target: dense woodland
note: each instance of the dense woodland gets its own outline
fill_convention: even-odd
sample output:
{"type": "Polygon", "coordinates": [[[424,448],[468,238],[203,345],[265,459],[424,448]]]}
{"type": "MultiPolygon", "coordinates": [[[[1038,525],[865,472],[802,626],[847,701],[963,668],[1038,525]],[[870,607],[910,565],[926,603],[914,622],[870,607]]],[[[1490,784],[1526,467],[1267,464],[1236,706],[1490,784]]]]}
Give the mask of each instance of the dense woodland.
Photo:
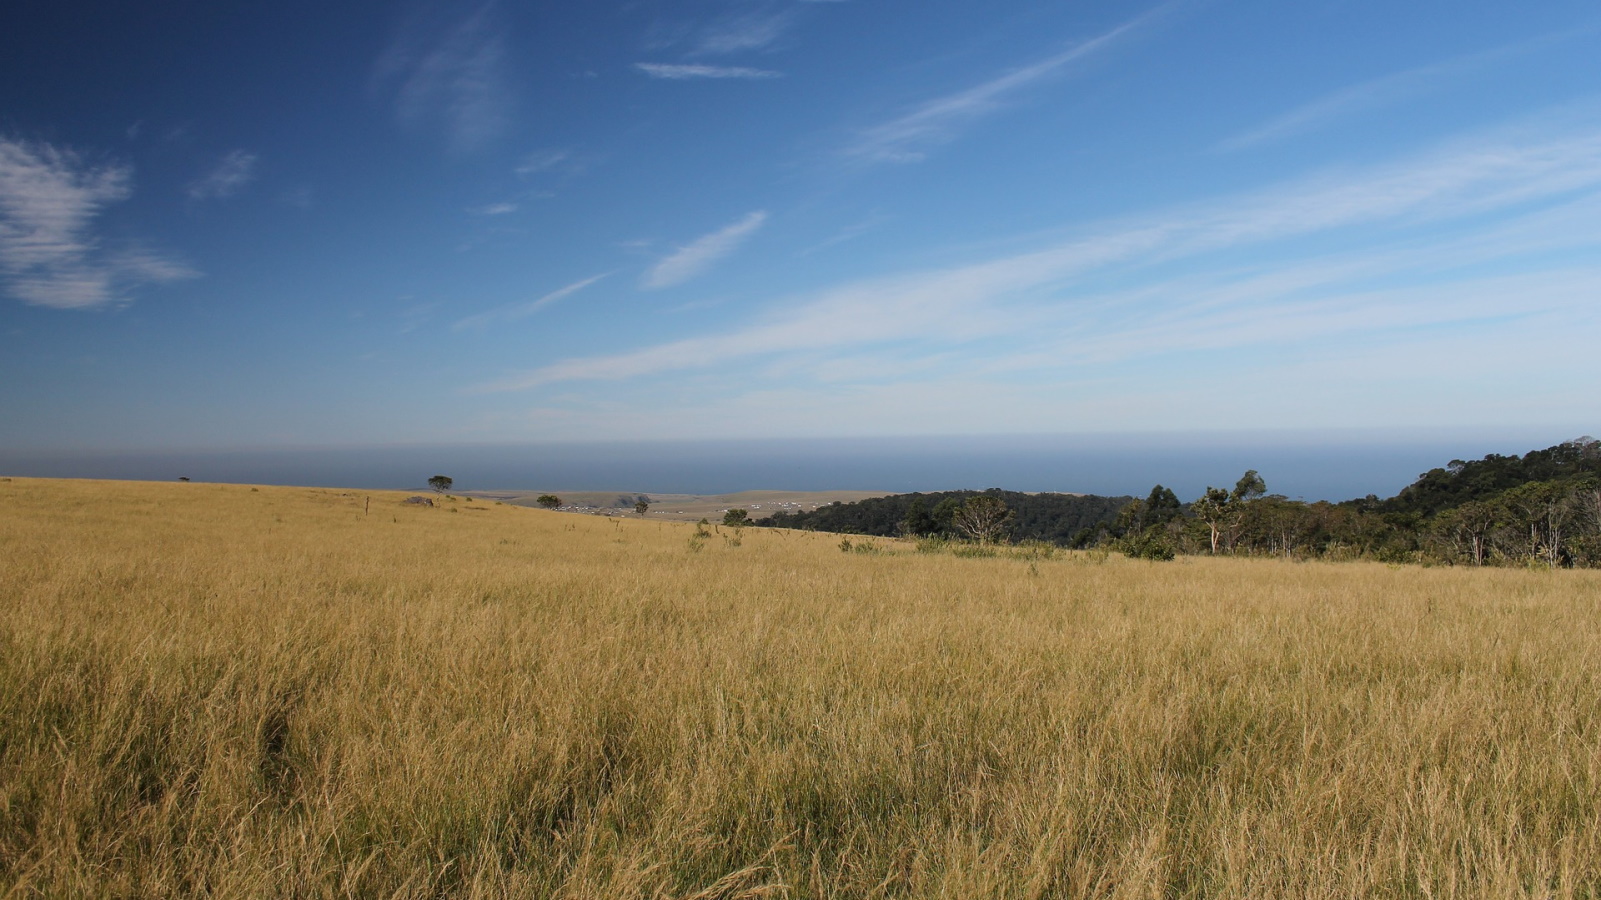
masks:
{"type": "Polygon", "coordinates": [[[1337,503],[1295,501],[1273,493],[1254,469],[1227,488],[1211,487],[1188,505],[1160,484],[1144,499],[1054,494],[1027,494],[998,490],[899,495],[770,517],[756,524],[853,534],[1011,541],[1042,541],[1066,547],[1105,547],[1148,559],[1170,559],[1179,554],[1278,555],[1297,558],[1375,559],[1380,561],[1488,565],[1601,566],[1601,441],[1586,437],[1520,456],[1490,455],[1475,461],[1456,460],[1428,472],[1391,499],[1369,497],[1337,503]]]}
{"type": "Polygon", "coordinates": [[[1136,498],[1048,493],[1031,494],[993,489],[984,492],[966,490],[895,495],[849,503],[835,503],[812,511],[784,512],[756,521],[757,525],[874,536],[957,537],[964,535],[956,520],[957,515],[974,497],[991,497],[1005,504],[1009,517],[999,537],[1012,541],[1038,540],[1069,547],[1095,538],[1097,530],[1110,523],[1136,498]]]}

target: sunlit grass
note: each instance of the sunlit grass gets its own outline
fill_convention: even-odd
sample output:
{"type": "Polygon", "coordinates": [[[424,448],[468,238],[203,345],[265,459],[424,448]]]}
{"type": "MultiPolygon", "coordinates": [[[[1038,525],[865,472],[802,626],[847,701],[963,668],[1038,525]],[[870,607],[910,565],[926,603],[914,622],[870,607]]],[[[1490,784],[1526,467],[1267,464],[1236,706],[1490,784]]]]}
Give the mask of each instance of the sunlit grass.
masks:
{"type": "Polygon", "coordinates": [[[1596,897],[1601,886],[1601,572],[1443,569],[1193,558],[1163,564],[1064,553],[961,557],[880,539],[877,552],[841,552],[839,536],[748,529],[693,539],[694,525],[577,516],[457,500],[433,509],[400,506],[403,495],[288,488],[22,480],[0,483],[0,896],[461,897],[1596,897]]]}

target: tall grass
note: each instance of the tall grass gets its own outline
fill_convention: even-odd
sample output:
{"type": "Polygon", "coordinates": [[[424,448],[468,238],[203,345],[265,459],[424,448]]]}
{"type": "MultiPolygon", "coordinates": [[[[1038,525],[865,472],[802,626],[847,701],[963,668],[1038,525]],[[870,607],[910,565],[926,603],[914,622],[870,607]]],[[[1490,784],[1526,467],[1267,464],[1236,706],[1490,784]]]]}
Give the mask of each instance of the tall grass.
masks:
{"type": "Polygon", "coordinates": [[[1601,880],[1601,572],[1442,569],[1190,558],[1165,565],[1078,555],[965,558],[885,542],[877,554],[844,553],[830,536],[748,529],[737,544],[714,532],[691,553],[692,525],[610,520],[457,501],[435,509],[401,507],[400,496],[324,490],[23,480],[0,482],[0,896],[433,897],[1598,897],[1601,880]]]}

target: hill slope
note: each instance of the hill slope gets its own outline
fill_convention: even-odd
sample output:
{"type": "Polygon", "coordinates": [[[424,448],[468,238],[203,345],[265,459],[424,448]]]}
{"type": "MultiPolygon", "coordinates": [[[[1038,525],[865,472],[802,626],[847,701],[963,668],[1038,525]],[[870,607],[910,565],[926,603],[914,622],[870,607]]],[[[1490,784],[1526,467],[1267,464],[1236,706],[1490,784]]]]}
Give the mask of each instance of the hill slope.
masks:
{"type": "Polygon", "coordinates": [[[1099,554],[1022,552],[973,559],[872,538],[841,554],[833,537],[776,529],[733,529],[568,515],[474,502],[410,508],[399,494],[222,485],[17,480],[0,485],[0,894],[34,896],[723,898],[1121,896],[1583,896],[1601,882],[1601,783],[1594,756],[1601,739],[1601,573],[1331,565],[1197,558],[1160,566],[1099,554]]]}

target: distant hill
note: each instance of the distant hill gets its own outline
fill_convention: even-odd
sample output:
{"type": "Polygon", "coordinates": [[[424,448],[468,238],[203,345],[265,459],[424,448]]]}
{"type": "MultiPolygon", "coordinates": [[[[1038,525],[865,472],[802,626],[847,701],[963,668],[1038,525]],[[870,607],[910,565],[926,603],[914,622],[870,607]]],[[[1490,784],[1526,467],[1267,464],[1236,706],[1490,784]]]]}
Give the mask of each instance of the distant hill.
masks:
{"type": "Polygon", "coordinates": [[[1407,513],[1430,517],[1468,503],[1486,501],[1509,490],[1534,482],[1576,483],[1588,476],[1601,477],[1601,442],[1589,437],[1582,437],[1542,450],[1534,450],[1520,457],[1492,454],[1475,461],[1452,460],[1446,467],[1429,470],[1394,497],[1382,503],[1378,509],[1390,513],[1407,513]]]}
{"type": "Polygon", "coordinates": [[[1259,479],[1255,490],[1223,493],[1209,509],[1184,504],[1159,485],[1147,499],[989,490],[901,494],[825,506],[809,511],[782,512],[757,521],[757,525],[874,536],[929,535],[956,536],[951,514],[971,497],[982,493],[1002,500],[1014,516],[1002,540],[1038,540],[1072,548],[1098,544],[1149,558],[1171,558],[1176,554],[1215,553],[1487,564],[1601,565],[1601,442],[1585,437],[1519,456],[1490,455],[1475,461],[1456,460],[1425,473],[1391,499],[1370,497],[1338,503],[1307,503],[1265,493],[1259,479]]]}
{"type": "Polygon", "coordinates": [[[1038,540],[1066,546],[1093,536],[1099,527],[1114,520],[1120,510],[1136,498],[1049,493],[1025,493],[992,489],[985,491],[966,490],[902,494],[829,505],[811,511],[783,512],[756,521],[756,525],[887,537],[901,535],[910,517],[927,517],[916,531],[946,531],[950,522],[947,510],[980,493],[999,497],[1015,515],[1008,532],[1012,540],[1038,540]]]}

